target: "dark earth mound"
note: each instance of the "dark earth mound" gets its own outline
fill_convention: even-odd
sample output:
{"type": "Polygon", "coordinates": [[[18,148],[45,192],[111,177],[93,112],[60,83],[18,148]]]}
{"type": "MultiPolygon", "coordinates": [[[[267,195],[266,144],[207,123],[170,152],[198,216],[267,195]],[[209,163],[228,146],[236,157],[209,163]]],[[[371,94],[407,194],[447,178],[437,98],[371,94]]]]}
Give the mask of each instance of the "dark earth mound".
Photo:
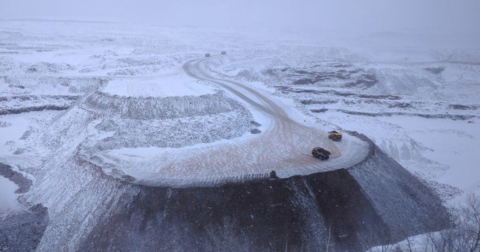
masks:
{"type": "MultiPolygon", "coordinates": [[[[0,220],[0,251],[34,251],[38,245],[44,233],[49,221],[47,208],[40,204],[38,204],[31,207],[28,211],[12,214],[12,215],[0,220]]],[[[4,176],[16,183],[19,187],[16,193],[22,193],[27,192],[31,185],[31,181],[25,178],[19,173],[12,170],[10,166],[0,163],[0,175],[4,176]]]]}
{"type": "Polygon", "coordinates": [[[219,187],[183,188],[165,188],[134,185],[139,192],[130,197],[123,197],[110,215],[103,217],[80,247],[80,251],[283,251],[320,251],[329,247],[329,251],[361,251],[373,246],[400,241],[408,236],[444,229],[450,225],[449,216],[440,199],[425,186],[365,137],[358,135],[371,143],[370,155],[363,162],[347,169],[281,179],[266,179],[238,184],[229,184],[219,187]]]}

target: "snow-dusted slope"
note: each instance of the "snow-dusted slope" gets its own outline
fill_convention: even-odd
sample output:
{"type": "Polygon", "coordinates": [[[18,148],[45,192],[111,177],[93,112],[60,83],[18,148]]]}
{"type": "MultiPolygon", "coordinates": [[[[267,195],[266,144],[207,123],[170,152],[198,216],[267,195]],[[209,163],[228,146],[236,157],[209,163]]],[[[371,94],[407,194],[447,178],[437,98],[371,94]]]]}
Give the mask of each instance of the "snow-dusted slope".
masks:
{"type": "Polygon", "coordinates": [[[125,118],[141,120],[156,119],[168,119],[192,116],[202,116],[212,114],[222,113],[230,111],[240,106],[220,92],[198,96],[181,96],[159,97],[125,97],[113,96],[109,94],[101,92],[96,92],[86,98],[85,105],[80,105],[86,109],[104,115],[113,115],[125,118]]]}
{"type": "MultiPolygon", "coordinates": [[[[296,99],[296,106],[312,117],[341,128],[359,131],[369,136],[385,151],[412,172],[437,189],[444,198],[450,200],[461,194],[465,195],[471,192],[479,193],[477,176],[469,176],[477,173],[476,165],[475,150],[480,149],[480,132],[477,126],[480,116],[480,104],[478,100],[480,67],[470,60],[477,54],[473,53],[465,61],[452,63],[445,54],[451,49],[446,49],[442,53],[435,51],[424,53],[420,60],[393,59],[392,57],[411,56],[412,51],[406,50],[388,54],[380,54],[366,58],[351,61],[345,58],[321,57],[315,60],[308,56],[292,64],[291,55],[274,56],[257,60],[239,62],[226,60],[210,64],[210,69],[220,76],[237,79],[254,83],[262,82],[276,89],[277,95],[296,99]]],[[[318,51],[322,53],[329,52],[328,48],[319,47],[318,51]]],[[[380,51],[386,49],[369,49],[380,51]]],[[[351,47],[355,51],[359,48],[351,47]]]]}
{"type": "Polygon", "coordinates": [[[282,251],[287,243],[290,250],[306,249],[316,251],[326,247],[340,251],[358,251],[382,243],[397,241],[414,234],[443,228],[449,225],[446,211],[438,197],[432,193],[429,189],[371,143],[368,154],[364,161],[350,168],[283,179],[268,179],[229,184],[217,187],[183,188],[170,188],[135,185],[135,189],[124,193],[107,217],[102,217],[81,245],[80,250],[101,251],[118,249],[122,251],[137,250],[145,251],[158,250],[172,250],[189,251],[194,245],[197,251],[210,251],[215,248],[222,250],[243,251],[282,251]]]}
{"type": "MultiPolygon", "coordinates": [[[[358,185],[354,199],[363,198],[367,216],[374,216],[381,230],[388,230],[396,240],[405,235],[397,224],[408,223],[408,235],[444,227],[444,213],[436,197],[383,153],[387,154],[433,188],[446,200],[457,199],[469,192],[479,193],[475,150],[480,149],[479,114],[478,50],[474,47],[467,50],[442,46],[415,47],[389,42],[388,37],[346,37],[324,34],[319,38],[300,32],[259,32],[188,28],[167,28],[109,23],[1,21],[0,31],[0,162],[11,165],[34,183],[27,194],[22,194],[20,201],[40,228],[29,246],[41,251],[87,250],[99,242],[107,248],[119,248],[121,243],[139,237],[151,243],[130,243],[138,250],[158,249],[181,250],[183,245],[173,242],[180,237],[195,237],[186,226],[197,225],[195,230],[222,232],[218,227],[229,227],[233,217],[230,210],[222,213],[223,220],[202,218],[203,224],[185,218],[186,214],[209,214],[208,201],[218,208],[219,201],[198,199],[196,191],[211,190],[218,195],[225,193],[219,185],[248,180],[264,183],[265,173],[275,170],[286,184],[285,194],[272,191],[273,187],[261,187],[258,192],[264,196],[245,208],[238,196],[253,197],[249,187],[236,187],[220,205],[232,204],[243,217],[259,229],[248,231],[266,245],[271,237],[282,239],[272,250],[284,249],[284,230],[296,232],[292,239],[308,239],[312,248],[320,244],[318,237],[325,238],[327,218],[342,217],[359,226],[350,208],[336,212],[336,201],[315,202],[324,186],[338,188],[343,206],[359,202],[343,200],[343,190],[354,188],[340,183],[316,183],[329,176],[345,178],[358,185]],[[324,132],[332,129],[355,130],[370,137],[382,150],[380,156],[365,160],[372,145],[346,133],[344,141],[337,144],[325,138],[324,132]],[[297,209],[292,218],[304,224],[288,229],[283,226],[278,230],[282,235],[263,236],[280,218],[297,209]],[[95,240],[107,230],[103,238],[122,233],[108,233],[112,226],[123,221],[135,231],[123,240],[95,240]],[[332,149],[332,160],[323,163],[310,157],[310,149],[318,145],[332,149]],[[184,63],[203,57],[207,51],[213,56],[191,69],[190,73],[204,79],[199,81],[182,74],[184,63]],[[176,216],[173,223],[177,231],[170,233],[148,226],[164,220],[165,216],[176,216]],[[131,183],[155,184],[151,181],[177,186],[202,185],[203,189],[147,187],[131,183]],[[283,208],[276,200],[288,194],[292,197],[285,200],[293,207],[283,208]],[[305,187],[305,177],[288,177],[310,174],[315,182],[305,187]],[[436,219],[426,217],[431,208],[438,208],[436,219]],[[189,209],[192,198],[203,203],[194,209],[189,209]],[[320,212],[330,207],[340,216],[320,212]],[[361,162],[348,171],[331,169],[346,168],[361,162]],[[417,182],[408,183],[397,178],[412,179],[417,182]],[[227,56],[219,56],[221,50],[227,50],[227,56]],[[401,173],[398,177],[389,176],[395,172],[401,173]],[[257,222],[261,216],[267,222],[257,222]]],[[[385,232],[376,241],[385,241],[385,232]]]]}

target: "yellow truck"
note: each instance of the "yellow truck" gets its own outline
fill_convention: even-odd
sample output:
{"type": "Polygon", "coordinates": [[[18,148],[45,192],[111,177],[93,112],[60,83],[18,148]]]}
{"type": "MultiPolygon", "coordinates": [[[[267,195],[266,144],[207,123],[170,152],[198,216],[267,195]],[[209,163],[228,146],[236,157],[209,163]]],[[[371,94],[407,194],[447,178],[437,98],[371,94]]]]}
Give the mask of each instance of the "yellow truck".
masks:
{"type": "Polygon", "coordinates": [[[340,132],[334,131],[329,131],[328,134],[330,135],[327,137],[333,141],[334,141],[338,142],[341,141],[342,137],[342,134],[340,132]]]}

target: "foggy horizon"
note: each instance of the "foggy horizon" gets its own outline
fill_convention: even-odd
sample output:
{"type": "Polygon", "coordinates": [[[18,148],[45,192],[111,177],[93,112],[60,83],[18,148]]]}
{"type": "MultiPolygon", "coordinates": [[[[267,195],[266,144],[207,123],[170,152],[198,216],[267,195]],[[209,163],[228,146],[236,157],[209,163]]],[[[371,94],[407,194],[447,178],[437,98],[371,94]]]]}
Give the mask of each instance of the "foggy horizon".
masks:
{"type": "Polygon", "coordinates": [[[70,1],[50,0],[41,2],[25,0],[12,2],[5,0],[0,0],[0,19],[41,19],[64,20],[102,21],[142,23],[163,26],[194,26],[232,28],[311,28],[349,32],[389,32],[404,31],[419,32],[431,34],[439,33],[444,34],[479,34],[480,30],[476,27],[480,22],[480,15],[476,15],[480,9],[480,1],[466,0],[456,2],[445,0],[437,1],[433,0],[417,1],[411,0],[395,1],[368,0],[364,1],[342,0],[333,2],[308,0],[296,1],[291,0],[271,1],[231,1],[206,0],[199,2],[193,2],[184,0],[176,1],[163,1],[141,0],[133,2],[107,0],[98,3],[90,0],[84,1],[70,1]]]}

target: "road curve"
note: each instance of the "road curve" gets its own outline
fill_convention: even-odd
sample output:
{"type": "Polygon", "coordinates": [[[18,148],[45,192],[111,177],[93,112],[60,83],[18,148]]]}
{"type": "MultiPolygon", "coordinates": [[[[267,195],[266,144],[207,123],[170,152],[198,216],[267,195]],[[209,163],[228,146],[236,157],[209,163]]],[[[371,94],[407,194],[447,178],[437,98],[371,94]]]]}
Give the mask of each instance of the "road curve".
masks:
{"type": "Polygon", "coordinates": [[[242,176],[248,174],[263,174],[275,170],[279,177],[287,177],[295,175],[303,175],[349,167],[363,160],[368,152],[368,144],[356,138],[347,135],[341,143],[335,143],[328,139],[326,133],[314,128],[306,126],[291,119],[282,107],[262,93],[247,85],[231,80],[215,78],[201,67],[210,59],[203,59],[191,60],[184,64],[183,69],[190,76],[197,79],[214,83],[251,105],[252,109],[256,109],[271,119],[271,126],[265,131],[260,134],[245,140],[237,141],[233,140],[223,144],[214,144],[210,147],[202,147],[195,150],[190,150],[180,155],[182,158],[162,165],[148,180],[142,182],[148,184],[158,184],[153,181],[160,181],[170,184],[197,184],[196,181],[214,181],[221,178],[242,176]],[[315,146],[321,146],[329,150],[332,154],[329,161],[321,161],[311,156],[311,149],[315,146]]]}
{"type": "Polygon", "coordinates": [[[118,156],[114,159],[107,153],[97,152],[96,156],[116,169],[124,171],[135,178],[134,183],[156,186],[187,187],[194,186],[217,186],[229,181],[242,180],[246,177],[261,176],[275,170],[278,176],[282,178],[298,175],[304,175],[350,167],[362,161],[367,156],[369,148],[368,143],[353,136],[345,135],[343,140],[339,143],[329,140],[325,132],[293,120],[280,104],[269,98],[268,94],[258,91],[254,87],[231,80],[217,78],[208,73],[203,67],[206,62],[215,58],[205,58],[186,62],[183,66],[185,73],[191,77],[196,79],[213,83],[242,100],[248,108],[264,114],[269,120],[262,133],[234,139],[206,144],[197,145],[160,152],[146,159],[133,163],[118,156]],[[311,148],[319,145],[332,153],[329,160],[321,161],[311,156],[311,148]],[[133,169],[140,169],[142,172],[129,173],[133,169]]]}

